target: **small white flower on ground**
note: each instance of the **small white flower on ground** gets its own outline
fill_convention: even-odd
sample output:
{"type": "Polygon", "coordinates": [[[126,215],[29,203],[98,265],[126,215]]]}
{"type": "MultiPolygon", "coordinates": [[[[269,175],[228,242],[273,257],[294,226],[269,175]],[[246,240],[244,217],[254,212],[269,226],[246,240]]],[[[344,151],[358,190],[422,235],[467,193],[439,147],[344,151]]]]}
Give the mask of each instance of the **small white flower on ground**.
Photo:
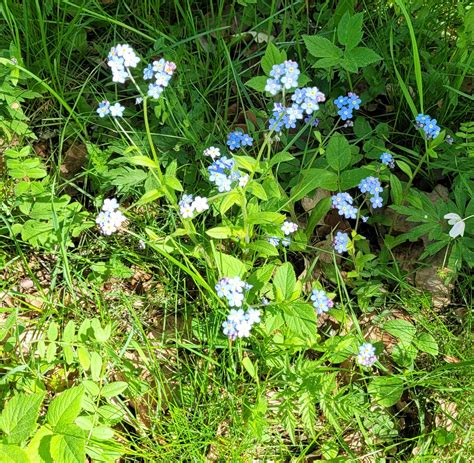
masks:
{"type": "Polygon", "coordinates": [[[180,207],[180,213],[183,218],[192,218],[194,214],[194,210],[192,206],[190,204],[186,204],[180,207]]]}
{"type": "Polygon", "coordinates": [[[119,204],[116,198],[105,198],[101,209],[105,212],[112,212],[119,208],[119,204]]]}
{"type": "Polygon", "coordinates": [[[245,187],[247,184],[249,180],[249,175],[246,174],[246,175],[241,176],[239,179],[239,186],[241,187],[245,187]]]}
{"type": "Polygon", "coordinates": [[[204,211],[205,210],[209,209],[208,201],[209,200],[205,197],[196,196],[191,206],[195,211],[199,213],[204,211]]]}
{"type": "Polygon", "coordinates": [[[203,153],[205,157],[206,156],[211,157],[213,160],[221,156],[221,153],[219,148],[212,146],[206,149],[205,149],[203,153]]]}
{"type": "Polygon", "coordinates": [[[285,235],[289,235],[297,231],[298,227],[298,225],[294,223],[289,221],[285,221],[281,227],[281,229],[285,235]]]}
{"type": "Polygon", "coordinates": [[[113,105],[110,106],[110,115],[113,117],[122,117],[125,109],[125,107],[121,105],[118,102],[113,105]]]}
{"type": "Polygon", "coordinates": [[[260,316],[261,314],[260,310],[249,308],[247,312],[247,320],[251,323],[249,324],[259,323],[261,320],[260,316]]]}
{"type": "Polygon", "coordinates": [[[448,224],[453,226],[449,232],[449,236],[454,239],[455,238],[459,236],[463,236],[464,234],[465,228],[465,224],[464,219],[463,219],[456,213],[449,213],[444,216],[445,217],[443,218],[448,220],[448,224]]]}

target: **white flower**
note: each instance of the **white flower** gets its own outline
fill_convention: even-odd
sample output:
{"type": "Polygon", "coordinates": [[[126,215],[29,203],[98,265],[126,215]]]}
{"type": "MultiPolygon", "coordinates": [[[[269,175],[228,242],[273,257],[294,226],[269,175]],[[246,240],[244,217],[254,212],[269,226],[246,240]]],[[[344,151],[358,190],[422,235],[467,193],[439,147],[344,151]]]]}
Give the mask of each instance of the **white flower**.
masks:
{"type": "Polygon", "coordinates": [[[194,214],[194,210],[192,206],[189,204],[187,203],[180,207],[180,213],[183,218],[192,218],[194,214]]]}
{"type": "Polygon", "coordinates": [[[461,218],[458,214],[454,213],[449,213],[444,216],[445,217],[443,218],[448,220],[448,224],[453,226],[449,232],[449,236],[454,239],[455,238],[459,236],[463,236],[464,234],[465,228],[465,224],[464,219],[461,218]]]}
{"type": "Polygon", "coordinates": [[[237,336],[241,338],[244,337],[249,337],[252,326],[252,325],[249,321],[245,320],[241,320],[236,326],[237,334],[237,336]]]}
{"type": "Polygon", "coordinates": [[[208,200],[208,199],[204,197],[196,196],[191,206],[195,211],[199,213],[204,211],[205,210],[209,209],[208,200]]]}
{"type": "Polygon", "coordinates": [[[213,160],[221,156],[221,153],[219,148],[212,146],[204,150],[203,154],[205,155],[203,156],[208,156],[212,158],[213,160]]]}
{"type": "Polygon", "coordinates": [[[247,319],[252,326],[255,323],[259,323],[261,320],[261,316],[260,318],[261,313],[260,310],[249,308],[247,312],[247,319]]]}
{"type": "Polygon", "coordinates": [[[244,187],[246,186],[249,180],[249,175],[245,174],[239,178],[239,186],[243,188],[244,187]]]}
{"type": "Polygon", "coordinates": [[[112,212],[119,208],[119,204],[116,198],[105,198],[102,206],[102,210],[105,212],[112,212]]]}
{"type": "Polygon", "coordinates": [[[232,309],[229,314],[228,316],[228,320],[233,323],[239,323],[243,320],[245,319],[245,314],[243,309],[232,309]]]}
{"type": "Polygon", "coordinates": [[[113,105],[110,106],[110,113],[112,117],[122,117],[125,109],[125,107],[121,105],[118,102],[113,105]]]}
{"type": "Polygon", "coordinates": [[[285,221],[281,227],[281,229],[285,235],[289,235],[292,233],[296,232],[298,228],[298,225],[294,223],[289,221],[285,221]]]}

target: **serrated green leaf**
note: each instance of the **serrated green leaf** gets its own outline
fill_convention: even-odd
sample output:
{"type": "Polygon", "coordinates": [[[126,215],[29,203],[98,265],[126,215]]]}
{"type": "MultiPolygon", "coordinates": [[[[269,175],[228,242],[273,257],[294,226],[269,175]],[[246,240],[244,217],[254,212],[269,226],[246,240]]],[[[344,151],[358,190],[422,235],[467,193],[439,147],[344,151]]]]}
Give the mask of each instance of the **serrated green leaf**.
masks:
{"type": "Polygon", "coordinates": [[[330,139],[326,149],[326,158],[328,163],[333,169],[337,171],[341,171],[351,163],[351,149],[348,141],[344,136],[339,134],[334,134],[330,139]]]}
{"type": "Polygon", "coordinates": [[[295,289],[296,281],[296,277],[295,272],[293,267],[290,263],[286,263],[278,268],[273,279],[274,290],[277,301],[290,300],[292,296],[295,289]]]}
{"type": "Polygon", "coordinates": [[[265,76],[257,76],[250,79],[246,82],[245,83],[246,86],[255,90],[259,92],[264,92],[266,87],[267,77],[265,76]]]}
{"type": "Polygon", "coordinates": [[[303,39],[307,48],[309,53],[315,57],[319,58],[323,58],[338,59],[342,56],[342,51],[334,44],[329,40],[323,37],[315,35],[313,36],[303,35],[303,39]]]}
{"type": "Polygon", "coordinates": [[[429,333],[423,332],[418,335],[414,340],[414,343],[420,351],[425,352],[434,356],[437,356],[439,352],[438,344],[435,338],[429,333]]]}
{"type": "Polygon", "coordinates": [[[363,17],[363,13],[358,13],[352,16],[351,16],[347,10],[346,12],[342,17],[338,25],[337,31],[338,39],[340,44],[345,46],[346,50],[350,50],[357,46],[362,39],[363,33],[362,29],[363,17]]]}
{"type": "Polygon", "coordinates": [[[56,430],[61,431],[64,426],[73,422],[76,417],[78,416],[81,409],[81,401],[84,394],[84,388],[81,386],[77,386],[69,389],[63,392],[53,399],[48,408],[46,416],[46,421],[56,430]]]}
{"type": "Polygon", "coordinates": [[[19,444],[26,440],[31,434],[34,431],[39,414],[40,407],[44,397],[44,393],[38,394],[30,394],[18,393],[7,402],[0,416],[0,428],[5,434],[5,442],[9,444],[19,444]]]}
{"type": "Polygon", "coordinates": [[[233,256],[219,252],[216,255],[216,264],[219,270],[220,277],[235,277],[237,276],[242,277],[246,271],[246,267],[244,263],[237,258],[233,256]]]}
{"type": "Polygon", "coordinates": [[[102,389],[101,394],[102,397],[109,398],[118,396],[120,394],[126,390],[128,386],[128,383],[121,381],[117,381],[115,382],[109,383],[105,385],[102,389]]]}
{"type": "Polygon", "coordinates": [[[382,59],[376,52],[369,48],[363,47],[357,47],[347,52],[347,56],[356,63],[360,67],[365,67],[369,65],[377,62],[382,59]]]}
{"type": "Polygon", "coordinates": [[[270,75],[269,74],[273,66],[273,65],[277,65],[283,63],[286,59],[286,53],[279,51],[277,47],[271,42],[269,42],[267,48],[263,57],[261,61],[262,68],[266,75],[270,75]]]}
{"type": "Polygon", "coordinates": [[[25,450],[29,458],[30,463],[55,463],[52,458],[50,454],[50,445],[51,437],[53,434],[52,430],[47,426],[41,426],[35,433],[30,441],[27,446],[25,450]]]}
{"type": "Polygon", "coordinates": [[[258,240],[248,244],[248,248],[258,253],[260,256],[265,257],[276,256],[279,254],[277,248],[271,244],[267,241],[263,240],[258,240]]]}
{"type": "Polygon", "coordinates": [[[86,455],[85,452],[85,432],[75,424],[67,424],[61,428],[61,434],[54,434],[51,438],[50,451],[55,463],[84,463],[86,455]]]}
{"type": "Polygon", "coordinates": [[[284,320],[288,328],[293,335],[308,342],[308,346],[318,341],[317,330],[316,313],[314,309],[311,305],[299,302],[289,302],[281,305],[284,320]]]}
{"type": "Polygon", "coordinates": [[[395,405],[400,399],[403,393],[404,387],[403,379],[398,377],[393,377],[381,376],[375,378],[369,383],[368,390],[369,394],[373,397],[376,402],[382,406],[387,407],[395,405]]]}
{"type": "Polygon", "coordinates": [[[0,462],[3,463],[31,463],[31,462],[26,452],[21,448],[15,445],[6,445],[0,443],[0,462]]]}
{"type": "Polygon", "coordinates": [[[323,188],[332,191],[336,190],[338,185],[338,178],[336,173],[327,170],[312,168],[303,172],[301,181],[291,189],[290,194],[291,201],[297,201],[306,196],[316,189],[319,188],[323,188]]]}
{"type": "Polygon", "coordinates": [[[415,326],[411,323],[406,320],[398,319],[393,320],[389,320],[383,324],[383,329],[393,336],[394,336],[407,343],[411,342],[415,336],[416,330],[415,326]]]}

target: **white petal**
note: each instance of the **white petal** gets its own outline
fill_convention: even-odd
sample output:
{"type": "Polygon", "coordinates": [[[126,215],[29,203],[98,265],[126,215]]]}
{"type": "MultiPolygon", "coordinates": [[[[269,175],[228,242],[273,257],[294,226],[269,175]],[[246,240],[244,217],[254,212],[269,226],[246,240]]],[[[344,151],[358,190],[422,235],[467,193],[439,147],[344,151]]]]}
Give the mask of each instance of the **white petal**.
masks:
{"type": "Polygon", "coordinates": [[[450,231],[449,234],[450,237],[455,238],[458,236],[463,236],[465,228],[465,222],[461,220],[454,225],[450,231]]]}
{"type": "Polygon", "coordinates": [[[449,225],[453,225],[457,223],[463,219],[456,213],[449,213],[444,216],[444,219],[449,219],[448,222],[449,225]]]}

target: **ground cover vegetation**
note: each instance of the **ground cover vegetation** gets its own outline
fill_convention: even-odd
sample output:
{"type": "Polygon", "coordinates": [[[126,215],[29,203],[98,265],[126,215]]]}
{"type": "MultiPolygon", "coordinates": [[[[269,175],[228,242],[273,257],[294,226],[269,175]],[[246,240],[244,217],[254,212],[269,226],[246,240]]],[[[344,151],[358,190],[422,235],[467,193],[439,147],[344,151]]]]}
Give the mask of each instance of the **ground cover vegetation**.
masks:
{"type": "Polygon", "coordinates": [[[1,134],[0,291],[0,462],[41,463],[199,461],[467,462],[473,459],[472,267],[474,263],[474,126],[472,108],[474,10],[470,2],[374,1],[305,2],[284,0],[192,1],[129,0],[4,0],[0,7],[0,128],[1,134]]]}

